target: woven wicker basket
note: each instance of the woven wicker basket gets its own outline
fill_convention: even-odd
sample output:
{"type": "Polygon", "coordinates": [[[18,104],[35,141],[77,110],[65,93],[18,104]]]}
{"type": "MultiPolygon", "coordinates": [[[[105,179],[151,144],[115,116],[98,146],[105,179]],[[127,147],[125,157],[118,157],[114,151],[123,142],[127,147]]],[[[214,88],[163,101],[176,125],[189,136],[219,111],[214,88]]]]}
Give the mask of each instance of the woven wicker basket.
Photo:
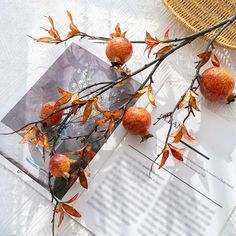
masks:
{"type": "MultiPolygon", "coordinates": [[[[196,32],[204,29],[215,24],[216,23],[228,17],[236,14],[236,0],[163,0],[163,1],[169,10],[182,22],[188,27],[192,30],[196,32]]],[[[218,37],[217,41],[220,45],[231,48],[236,49],[236,22],[234,22],[218,37]]],[[[205,36],[208,38],[212,37],[216,33],[213,31],[205,36]]]]}

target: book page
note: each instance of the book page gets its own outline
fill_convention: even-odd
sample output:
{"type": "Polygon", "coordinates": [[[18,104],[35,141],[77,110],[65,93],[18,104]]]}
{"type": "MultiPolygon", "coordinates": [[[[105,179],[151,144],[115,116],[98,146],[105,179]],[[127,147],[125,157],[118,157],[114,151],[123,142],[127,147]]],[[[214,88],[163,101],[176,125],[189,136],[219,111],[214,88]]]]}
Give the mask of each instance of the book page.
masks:
{"type": "MultiPolygon", "coordinates": [[[[165,235],[190,236],[219,235],[222,228],[229,217],[235,205],[236,193],[235,189],[236,169],[236,150],[234,138],[236,131],[235,120],[231,119],[225,119],[223,114],[215,112],[223,104],[208,105],[204,99],[200,99],[201,107],[201,112],[196,113],[196,117],[188,120],[186,124],[191,134],[197,138],[195,143],[182,142],[178,147],[186,147],[183,156],[185,161],[181,162],[169,156],[164,168],[159,169],[160,158],[156,161],[153,170],[149,176],[150,166],[157,155],[162,150],[167,130],[169,126],[167,122],[163,121],[149,130],[155,137],[140,144],[140,138],[131,135],[127,135],[110,157],[96,174],[90,183],[89,189],[83,193],[75,204],[76,207],[83,217],[79,221],[96,235],[134,235],[139,236],[150,235],[167,236],[165,235]]],[[[176,81],[168,81],[157,97],[158,107],[152,111],[153,123],[160,114],[170,111],[174,106],[179,96],[187,86],[176,81]],[[173,89],[174,84],[179,83],[179,89],[173,89]]],[[[184,111],[176,117],[176,128],[180,119],[185,116],[184,111]]]]}

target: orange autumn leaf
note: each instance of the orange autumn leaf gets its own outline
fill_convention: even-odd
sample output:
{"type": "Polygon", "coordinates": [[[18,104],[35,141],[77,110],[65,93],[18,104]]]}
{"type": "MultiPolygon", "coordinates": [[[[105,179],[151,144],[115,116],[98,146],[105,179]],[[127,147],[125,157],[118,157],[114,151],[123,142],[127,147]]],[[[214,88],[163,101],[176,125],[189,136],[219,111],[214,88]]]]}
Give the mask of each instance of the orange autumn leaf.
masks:
{"type": "Polygon", "coordinates": [[[155,96],[151,85],[149,85],[147,91],[149,102],[155,107],[156,107],[155,100],[155,96]]]}
{"type": "Polygon", "coordinates": [[[186,105],[187,102],[188,104],[191,95],[190,92],[190,90],[188,90],[185,94],[182,99],[179,103],[178,105],[178,109],[180,109],[186,105]]]}
{"type": "Polygon", "coordinates": [[[57,87],[57,91],[63,96],[58,100],[57,101],[55,105],[55,106],[59,106],[58,107],[62,105],[64,105],[69,102],[75,100],[78,96],[78,94],[76,93],[67,91],[59,87],[57,87]]]}
{"type": "Polygon", "coordinates": [[[169,29],[165,32],[164,37],[164,41],[166,41],[170,40],[169,33],[169,29]]]}
{"type": "Polygon", "coordinates": [[[180,149],[170,144],[167,145],[169,146],[172,156],[173,154],[173,157],[180,161],[183,161],[183,158],[181,152],[183,149],[180,149]]]}
{"type": "Polygon", "coordinates": [[[109,119],[110,118],[105,117],[101,119],[96,121],[96,125],[99,126],[100,126],[106,123],[109,119]]]}
{"type": "Polygon", "coordinates": [[[48,15],[48,19],[51,25],[51,29],[48,31],[49,33],[55,40],[60,41],[61,41],[61,39],[58,32],[55,28],[53,19],[49,16],[48,15]]]}
{"type": "Polygon", "coordinates": [[[68,10],[67,12],[67,16],[69,17],[70,21],[70,26],[69,24],[70,31],[67,36],[69,38],[79,33],[80,33],[80,32],[76,25],[74,24],[72,15],[68,10]]]}
{"type": "Polygon", "coordinates": [[[86,189],[88,189],[88,183],[85,170],[81,168],[79,172],[79,179],[81,186],[85,188],[86,189]]]}
{"type": "Polygon", "coordinates": [[[169,147],[167,146],[162,150],[162,154],[161,163],[159,165],[159,169],[163,167],[165,164],[169,156],[169,147]]]}
{"type": "Polygon", "coordinates": [[[93,105],[94,100],[93,102],[93,100],[89,100],[86,105],[84,110],[82,122],[85,123],[86,123],[92,111],[93,105]]]}
{"type": "Polygon", "coordinates": [[[160,42],[161,41],[157,38],[156,37],[154,38],[149,34],[151,33],[146,32],[146,36],[145,40],[146,46],[147,44],[145,51],[149,49],[148,53],[148,57],[149,57],[151,52],[153,48],[157,46],[160,42]]]}
{"type": "Polygon", "coordinates": [[[67,91],[59,87],[56,88],[59,93],[63,96],[71,96],[71,97],[75,95],[76,94],[78,93],[76,93],[67,91]]]}
{"type": "Polygon", "coordinates": [[[76,201],[79,196],[79,193],[75,194],[72,198],[67,201],[63,202],[65,203],[69,203],[68,204],[73,202],[76,201]]]}
{"type": "Polygon", "coordinates": [[[38,129],[37,131],[36,129],[34,142],[31,143],[35,143],[33,144],[38,145],[44,148],[48,151],[50,146],[49,143],[48,138],[46,134],[42,132],[38,129]]]}
{"type": "MultiPolygon", "coordinates": [[[[87,158],[88,163],[90,163],[94,157],[95,157],[96,153],[97,152],[93,151],[92,146],[91,144],[87,144],[84,149],[84,157],[87,158]]],[[[86,170],[84,170],[85,172],[86,175],[86,170]]]]}
{"type": "Polygon", "coordinates": [[[211,55],[211,61],[214,66],[219,67],[220,67],[220,62],[216,55],[213,53],[211,55]]]}
{"type": "Polygon", "coordinates": [[[117,119],[123,114],[123,110],[117,109],[111,112],[111,116],[115,119],[117,119]]]}
{"type": "Polygon", "coordinates": [[[115,122],[113,118],[111,118],[108,125],[107,132],[110,136],[112,132],[115,124],[115,122]]]}
{"type": "Polygon", "coordinates": [[[42,37],[35,40],[38,42],[43,42],[48,43],[46,42],[51,42],[55,41],[55,39],[50,37],[42,37]]]}
{"type": "Polygon", "coordinates": [[[77,97],[76,97],[74,101],[73,97],[69,100],[72,101],[72,105],[73,105],[71,109],[73,113],[73,114],[77,114],[76,113],[78,109],[78,106],[86,103],[88,101],[86,100],[76,99],[78,96],[77,94],[77,97]]]}
{"type": "Polygon", "coordinates": [[[47,135],[40,130],[37,126],[34,126],[29,129],[23,130],[16,133],[20,134],[24,134],[24,136],[20,142],[20,144],[24,144],[30,142],[35,145],[38,145],[42,147],[48,152],[50,147],[47,135]]]}
{"type": "Polygon", "coordinates": [[[94,101],[94,106],[97,111],[101,113],[103,112],[103,109],[97,98],[95,98],[94,101]]]}
{"type": "Polygon", "coordinates": [[[58,226],[59,228],[62,222],[63,222],[64,216],[64,211],[62,207],[60,207],[59,210],[59,219],[58,226]]]}
{"type": "Polygon", "coordinates": [[[197,104],[196,99],[196,98],[198,95],[191,90],[188,90],[185,94],[182,99],[179,103],[178,105],[178,109],[180,109],[186,105],[188,104],[189,105],[197,111],[201,111],[200,110],[197,104]]]}
{"type": "Polygon", "coordinates": [[[90,162],[96,154],[97,153],[92,150],[92,145],[90,144],[86,144],[84,147],[79,150],[78,150],[74,152],[67,152],[72,155],[77,155],[78,157],[82,157],[87,158],[88,162],[90,162]]]}
{"type": "Polygon", "coordinates": [[[115,32],[111,34],[110,33],[111,38],[121,37],[125,38],[126,32],[124,32],[122,33],[120,26],[120,25],[121,24],[117,23],[115,28],[115,32]]]}
{"type": "Polygon", "coordinates": [[[190,135],[187,130],[185,126],[183,125],[182,124],[182,129],[183,137],[188,141],[192,142],[196,139],[190,135]]]}
{"type": "Polygon", "coordinates": [[[110,118],[112,114],[112,112],[107,110],[106,110],[101,113],[105,116],[104,117],[110,118]]]}
{"type": "Polygon", "coordinates": [[[136,92],[133,96],[133,98],[139,98],[140,97],[147,92],[147,86],[144,87],[144,88],[137,91],[136,92]]]}
{"type": "Polygon", "coordinates": [[[176,131],[171,133],[170,136],[170,137],[174,137],[174,139],[173,143],[178,143],[181,139],[183,137],[182,126],[179,126],[179,127],[176,131]]]}
{"type": "Polygon", "coordinates": [[[60,42],[61,40],[60,36],[58,32],[55,28],[53,19],[49,16],[48,17],[49,22],[51,25],[51,29],[47,30],[46,30],[51,37],[41,37],[38,39],[35,40],[38,42],[60,42]]]}
{"type": "Polygon", "coordinates": [[[159,50],[155,53],[153,53],[157,56],[155,57],[160,57],[164,55],[169,52],[172,48],[174,46],[170,45],[166,45],[168,46],[165,46],[159,50]]]}
{"type": "Polygon", "coordinates": [[[65,211],[70,215],[76,217],[81,217],[81,214],[73,207],[67,204],[63,203],[62,202],[62,206],[65,211]]]}
{"type": "Polygon", "coordinates": [[[191,96],[189,100],[189,105],[197,111],[200,111],[200,109],[197,104],[196,99],[194,96],[191,96]]]}
{"type": "Polygon", "coordinates": [[[22,134],[26,134],[25,135],[20,142],[20,144],[24,144],[27,143],[35,136],[35,132],[37,128],[38,127],[34,126],[29,129],[23,130],[22,130],[16,133],[22,134]]]}
{"type": "Polygon", "coordinates": [[[174,139],[172,143],[178,143],[181,139],[183,137],[188,141],[192,142],[196,139],[194,137],[190,136],[190,135],[187,130],[184,124],[180,125],[178,129],[175,132],[171,133],[170,137],[174,137],[174,139]]]}
{"type": "Polygon", "coordinates": [[[196,68],[199,68],[206,64],[209,60],[211,56],[212,52],[213,51],[206,51],[208,52],[204,52],[197,55],[197,58],[198,56],[201,60],[200,63],[197,64],[196,68]]]}

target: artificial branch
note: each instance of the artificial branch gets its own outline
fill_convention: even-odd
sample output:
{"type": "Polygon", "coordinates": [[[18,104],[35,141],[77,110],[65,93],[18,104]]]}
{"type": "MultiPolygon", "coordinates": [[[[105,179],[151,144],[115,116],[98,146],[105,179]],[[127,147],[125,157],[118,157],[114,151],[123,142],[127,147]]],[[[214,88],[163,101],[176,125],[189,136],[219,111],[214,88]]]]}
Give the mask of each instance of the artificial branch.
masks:
{"type": "MultiPolygon", "coordinates": [[[[73,168],[55,174],[49,173],[49,188],[52,199],[56,203],[53,214],[52,225],[52,233],[54,236],[55,214],[60,213],[60,219],[59,226],[62,221],[64,216],[64,212],[74,216],[79,217],[80,215],[77,211],[67,204],[75,200],[77,196],[68,201],[63,203],[58,200],[55,195],[51,183],[52,175],[65,177],[70,185],[74,181],[79,178],[81,184],[84,188],[88,187],[86,176],[88,175],[84,169],[91,160],[95,156],[95,152],[92,150],[93,144],[109,137],[117,123],[121,121],[131,102],[147,93],[150,103],[155,107],[155,98],[152,86],[155,82],[154,75],[162,62],[176,51],[196,40],[198,38],[210,32],[218,29],[213,38],[210,40],[204,53],[198,55],[201,60],[197,63],[196,72],[188,87],[177,102],[172,110],[157,118],[157,120],[154,125],[161,120],[169,119],[169,127],[164,142],[164,146],[162,152],[158,154],[151,166],[150,171],[158,158],[163,154],[160,168],[164,165],[170,152],[179,160],[183,160],[179,150],[168,142],[170,137],[174,137],[175,143],[179,142],[182,136],[189,140],[193,140],[186,130],[185,124],[191,115],[195,116],[195,111],[199,111],[196,101],[197,96],[196,92],[201,81],[200,70],[212,56],[213,63],[218,64],[217,60],[215,56],[212,52],[213,44],[219,35],[231,24],[236,20],[236,16],[232,16],[208,28],[185,37],[170,39],[167,31],[164,36],[164,40],[152,37],[147,31],[145,40],[132,40],[127,42],[141,44],[146,44],[146,50],[149,49],[148,56],[152,50],[162,44],[168,44],[154,53],[155,59],[130,73],[123,69],[120,63],[112,63],[120,73],[117,80],[109,82],[105,81],[93,84],[74,92],[68,91],[58,88],[61,97],[54,104],[51,112],[40,119],[27,124],[15,131],[10,133],[3,133],[0,135],[7,135],[16,133],[24,135],[24,142],[28,141],[43,147],[43,150],[48,152],[50,157],[50,162],[57,154],[56,146],[61,137],[61,133],[67,126],[76,122],[73,118],[77,115],[81,108],[84,109],[81,119],[82,124],[86,123],[91,117],[91,113],[94,108],[103,117],[97,119],[92,128],[87,134],[79,134],[75,136],[64,137],[63,140],[70,140],[74,141],[80,139],[84,145],[81,149],[69,153],[77,157],[75,162],[73,168]],[[103,108],[100,104],[99,101],[104,93],[114,88],[119,87],[126,86],[126,82],[134,76],[152,67],[151,71],[139,87],[128,99],[125,103],[111,111],[103,108]],[[172,135],[172,130],[174,123],[174,114],[183,107],[188,111],[178,130],[172,135]],[[94,132],[102,133],[99,137],[90,143],[88,141],[94,132]],[[61,118],[59,122],[54,122],[51,127],[47,127],[50,122],[61,114],[61,118]],[[102,130],[97,128],[106,124],[106,128],[102,130]],[[56,133],[48,140],[48,135],[53,132],[56,133]]],[[[52,18],[48,17],[51,26],[50,30],[44,29],[50,36],[33,39],[39,42],[54,44],[65,42],[73,38],[78,37],[81,39],[86,38],[95,41],[106,43],[116,37],[125,39],[125,33],[121,32],[119,24],[116,27],[116,32],[109,37],[98,37],[80,31],[74,23],[72,15],[67,11],[70,22],[70,30],[66,38],[62,39],[55,27],[52,18]]],[[[61,159],[67,164],[72,161],[64,155],[59,154],[61,159]]]]}

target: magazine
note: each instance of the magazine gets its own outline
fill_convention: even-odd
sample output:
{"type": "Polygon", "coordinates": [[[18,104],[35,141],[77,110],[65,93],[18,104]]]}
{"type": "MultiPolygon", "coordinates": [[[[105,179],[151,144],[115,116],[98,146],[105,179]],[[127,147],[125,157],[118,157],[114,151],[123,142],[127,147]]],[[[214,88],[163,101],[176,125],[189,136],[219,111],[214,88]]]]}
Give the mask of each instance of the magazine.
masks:
{"type": "MultiPolygon", "coordinates": [[[[20,100],[5,116],[1,121],[0,126],[0,132],[5,133],[17,130],[30,122],[40,120],[40,108],[45,102],[58,100],[60,95],[57,91],[57,87],[61,88],[68,91],[78,91],[96,82],[113,81],[117,79],[119,75],[116,70],[93,54],[73,42],[46,72],[20,100]]],[[[15,165],[18,169],[26,174],[43,187],[48,189],[48,158],[42,159],[43,153],[42,147],[37,147],[30,143],[23,145],[19,143],[22,138],[19,133],[8,136],[0,136],[0,154],[8,161],[15,165]]],[[[60,141],[57,146],[57,151],[61,153],[78,150],[84,146],[79,140],[63,140],[64,137],[86,134],[92,128],[95,121],[101,117],[98,112],[94,111],[86,124],[82,124],[81,119],[82,111],[73,117],[73,124],[65,128],[62,133],[60,141]]],[[[140,84],[134,80],[130,80],[124,88],[115,88],[104,93],[100,98],[101,105],[106,109],[111,110],[125,103],[129,97],[127,95],[135,92],[140,84]]],[[[66,180],[62,177],[57,177],[53,183],[54,193],[60,199],[65,195],[68,189],[66,180]]],[[[98,152],[106,140],[101,140],[93,145],[94,151],[98,152]]],[[[93,134],[88,141],[92,141],[96,139],[98,134],[93,134]]]]}

